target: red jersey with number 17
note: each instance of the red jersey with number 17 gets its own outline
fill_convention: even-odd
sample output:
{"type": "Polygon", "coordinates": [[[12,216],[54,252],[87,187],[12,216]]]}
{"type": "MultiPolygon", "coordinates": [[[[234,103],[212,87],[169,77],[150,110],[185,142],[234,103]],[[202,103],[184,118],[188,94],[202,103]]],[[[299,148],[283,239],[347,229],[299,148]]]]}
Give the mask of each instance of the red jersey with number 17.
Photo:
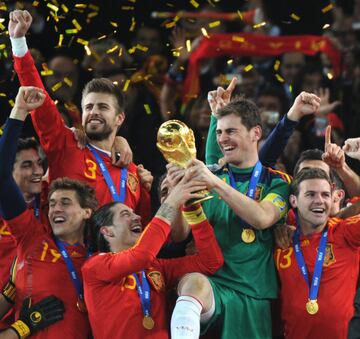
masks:
{"type": "MultiPolygon", "coordinates": [[[[282,319],[284,323],[284,329],[285,337],[293,339],[312,338],[319,338],[336,339],[347,338],[348,323],[354,312],[353,302],[355,294],[359,268],[360,226],[360,216],[355,216],[347,219],[332,218],[328,222],[328,238],[317,300],[319,305],[319,311],[313,315],[308,314],[305,307],[309,297],[309,288],[301,272],[296,260],[293,245],[285,250],[276,247],[275,254],[275,261],[279,274],[281,285],[282,319]]],[[[300,245],[309,275],[309,280],[312,281],[317,254],[322,232],[307,236],[300,236],[300,245]]]]}
{"type": "MultiPolygon", "coordinates": [[[[55,104],[46,92],[46,98],[44,104],[34,111],[31,115],[34,127],[40,139],[41,146],[46,154],[49,166],[49,181],[62,177],[67,177],[85,182],[95,188],[98,201],[100,206],[113,201],[112,196],[94,156],[88,148],[83,149],[79,149],[72,133],[70,129],[66,127],[60,113],[55,104]]],[[[145,226],[151,219],[150,196],[148,192],[141,186],[137,171],[136,165],[132,162],[128,167],[128,172],[126,184],[126,195],[124,203],[142,217],[142,221],[145,226]]],[[[27,52],[24,57],[19,58],[14,56],[14,67],[19,77],[21,85],[39,87],[45,89],[29,52],[27,52]]],[[[122,169],[111,164],[111,158],[103,152],[98,151],[111,177],[116,189],[119,195],[122,169]]]]}
{"type": "MultiPolygon", "coordinates": [[[[50,295],[54,295],[63,301],[65,308],[64,319],[32,335],[33,338],[56,339],[72,338],[87,339],[90,335],[90,327],[87,314],[80,312],[77,308],[77,294],[64,260],[58,250],[48,226],[40,223],[36,218],[31,210],[26,210],[14,219],[6,221],[12,234],[16,238],[17,244],[16,289],[16,298],[15,309],[17,318],[21,309],[24,299],[28,297],[32,297],[32,302],[35,303],[50,295]]],[[[77,246],[67,246],[66,248],[72,260],[79,277],[81,278],[81,267],[87,258],[87,251],[82,245],[77,246]]]]}

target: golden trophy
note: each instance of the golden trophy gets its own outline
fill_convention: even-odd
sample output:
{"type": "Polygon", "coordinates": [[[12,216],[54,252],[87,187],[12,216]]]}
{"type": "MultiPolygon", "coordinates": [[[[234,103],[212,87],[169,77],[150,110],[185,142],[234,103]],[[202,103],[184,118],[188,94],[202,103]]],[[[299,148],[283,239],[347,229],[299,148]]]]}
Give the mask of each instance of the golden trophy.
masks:
{"type": "MultiPolygon", "coordinates": [[[[168,120],[161,125],[157,134],[157,146],[160,151],[168,163],[173,163],[182,168],[186,168],[188,162],[191,160],[196,158],[196,154],[195,139],[193,131],[184,123],[178,120],[168,120]]],[[[191,205],[205,201],[213,198],[208,190],[203,190],[199,192],[205,196],[199,199],[193,199],[187,202],[186,205],[191,205]]]]}

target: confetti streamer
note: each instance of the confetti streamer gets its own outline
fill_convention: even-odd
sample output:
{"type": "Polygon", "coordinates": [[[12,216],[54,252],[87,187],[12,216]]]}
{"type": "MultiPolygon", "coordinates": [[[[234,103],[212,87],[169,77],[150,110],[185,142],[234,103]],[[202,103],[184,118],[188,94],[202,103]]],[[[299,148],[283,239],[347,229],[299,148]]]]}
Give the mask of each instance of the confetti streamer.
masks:
{"type": "Polygon", "coordinates": [[[294,20],[296,21],[300,21],[300,17],[296,14],[295,13],[291,13],[290,17],[294,20]]]}
{"type": "Polygon", "coordinates": [[[246,66],[245,65],[244,70],[245,72],[249,72],[250,70],[254,68],[252,64],[250,64],[246,66]]]}
{"type": "Polygon", "coordinates": [[[323,8],[322,8],[321,12],[322,10],[322,13],[326,13],[333,9],[333,5],[334,4],[330,3],[328,5],[323,8]]]}

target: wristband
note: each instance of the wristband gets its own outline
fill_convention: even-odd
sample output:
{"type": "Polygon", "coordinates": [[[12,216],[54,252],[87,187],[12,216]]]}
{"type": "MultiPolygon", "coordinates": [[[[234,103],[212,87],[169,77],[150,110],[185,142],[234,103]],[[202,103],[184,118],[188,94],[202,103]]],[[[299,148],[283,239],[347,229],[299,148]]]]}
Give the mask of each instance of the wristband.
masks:
{"type": "Polygon", "coordinates": [[[183,209],[182,213],[185,219],[188,223],[189,225],[193,225],[198,224],[206,220],[206,216],[201,206],[196,209],[197,210],[185,211],[183,209]]]}
{"type": "Polygon", "coordinates": [[[9,303],[14,304],[15,302],[16,292],[16,288],[14,284],[10,281],[9,280],[3,288],[2,293],[5,298],[9,303]]]}
{"type": "Polygon", "coordinates": [[[11,42],[12,49],[13,53],[16,57],[22,57],[27,53],[28,49],[28,48],[25,37],[21,37],[19,38],[10,38],[11,42]]]}
{"type": "Polygon", "coordinates": [[[29,328],[23,321],[19,320],[18,320],[10,326],[16,332],[20,339],[26,338],[26,337],[30,336],[31,332],[29,328]]]}

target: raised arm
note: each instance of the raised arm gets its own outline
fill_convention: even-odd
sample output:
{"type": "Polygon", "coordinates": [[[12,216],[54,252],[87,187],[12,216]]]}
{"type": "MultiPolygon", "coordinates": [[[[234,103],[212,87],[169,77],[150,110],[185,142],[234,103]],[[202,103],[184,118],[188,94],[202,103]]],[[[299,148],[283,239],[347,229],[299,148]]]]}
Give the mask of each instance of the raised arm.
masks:
{"type": "Polygon", "coordinates": [[[129,249],[115,254],[111,253],[102,254],[91,259],[84,267],[83,272],[85,280],[94,278],[101,281],[119,281],[127,275],[150,266],[160,249],[168,238],[172,224],[176,217],[178,211],[184,203],[190,199],[203,196],[192,192],[204,189],[204,185],[197,182],[189,180],[189,177],[184,177],[180,184],[173,190],[161,206],[153,219],[145,229],[136,245],[129,249]]]}
{"type": "Polygon", "coordinates": [[[40,106],[44,102],[45,96],[40,88],[28,87],[20,87],[15,103],[0,140],[0,202],[3,212],[3,217],[7,220],[12,219],[21,214],[26,208],[26,203],[20,190],[13,178],[12,173],[13,165],[15,161],[17,148],[17,142],[22,130],[23,123],[30,110],[40,106]]]}
{"type": "Polygon", "coordinates": [[[344,149],[334,143],[331,142],[331,126],[329,125],[326,129],[324,150],[323,159],[328,165],[336,171],[340,178],[343,182],[346,190],[350,196],[360,195],[360,178],[346,163],[345,158],[345,154],[344,150],[347,152],[351,152],[349,146],[345,146],[350,143],[345,144],[344,149]]]}
{"type": "Polygon", "coordinates": [[[10,13],[10,19],[8,28],[12,46],[14,61],[14,67],[22,86],[34,86],[43,89],[46,97],[43,105],[33,111],[31,115],[34,127],[40,139],[40,143],[46,154],[50,151],[54,151],[63,148],[65,141],[65,135],[71,133],[65,126],[61,116],[55,104],[45,90],[44,86],[28,49],[25,36],[31,25],[32,19],[28,11],[17,10],[10,13]]]}

